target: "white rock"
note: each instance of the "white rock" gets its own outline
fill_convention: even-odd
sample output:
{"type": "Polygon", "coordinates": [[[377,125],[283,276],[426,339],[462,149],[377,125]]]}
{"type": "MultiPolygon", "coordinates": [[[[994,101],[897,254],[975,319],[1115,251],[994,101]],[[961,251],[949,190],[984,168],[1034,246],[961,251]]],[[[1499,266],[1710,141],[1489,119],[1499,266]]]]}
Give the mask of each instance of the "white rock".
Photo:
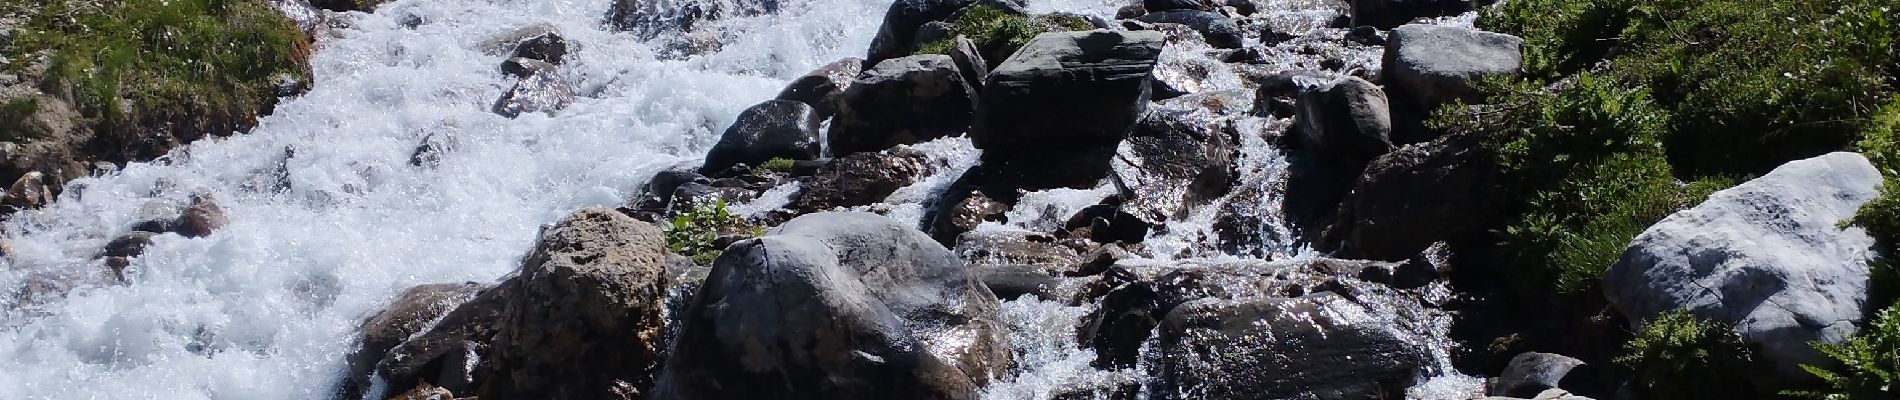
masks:
{"type": "Polygon", "coordinates": [[[1876,195],[1883,178],[1861,154],[1834,153],[1788,163],[1761,177],[1715,194],[1694,208],[1671,215],[1637,237],[1605,275],[1604,288],[1608,299],[1638,326],[1664,312],[1684,308],[1697,316],[1732,324],[1745,341],[1759,345],[1758,359],[1771,364],[1780,378],[1800,380],[1808,376],[1797,366],[1823,360],[1809,342],[1837,343],[1856,333],[1855,323],[1861,319],[1868,285],[1868,260],[1874,241],[1860,228],[1839,226],[1876,195]]]}

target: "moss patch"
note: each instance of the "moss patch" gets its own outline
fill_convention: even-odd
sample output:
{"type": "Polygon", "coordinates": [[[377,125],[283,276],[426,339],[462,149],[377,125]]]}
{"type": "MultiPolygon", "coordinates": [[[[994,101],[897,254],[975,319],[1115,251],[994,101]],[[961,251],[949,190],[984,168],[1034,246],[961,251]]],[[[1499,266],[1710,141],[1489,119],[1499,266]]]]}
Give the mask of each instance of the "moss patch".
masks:
{"type": "Polygon", "coordinates": [[[127,134],[141,130],[162,129],[187,141],[206,133],[219,134],[250,128],[258,114],[267,113],[277,98],[273,77],[283,73],[306,80],[309,42],[296,25],[262,2],[254,0],[123,0],[94,3],[66,0],[48,0],[33,15],[9,51],[14,58],[50,49],[53,61],[42,86],[53,93],[71,92],[71,100],[84,116],[95,119],[102,134],[127,134]]]}
{"type": "Polygon", "coordinates": [[[1023,16],[985,5],[975,5],[964,10],[962,16],[956,19],[947,34],[942,38],[922,44],[914,54],[949,54],[955,47],[955,37],[962,36],[969,38],[979,49],[988,63],[993,66],[999,64],[1039,34],[1048,32],[1093,30],[1094,26],[1085,19],[1074,14],[1056,13],[1034,16],[1023,16]]]}

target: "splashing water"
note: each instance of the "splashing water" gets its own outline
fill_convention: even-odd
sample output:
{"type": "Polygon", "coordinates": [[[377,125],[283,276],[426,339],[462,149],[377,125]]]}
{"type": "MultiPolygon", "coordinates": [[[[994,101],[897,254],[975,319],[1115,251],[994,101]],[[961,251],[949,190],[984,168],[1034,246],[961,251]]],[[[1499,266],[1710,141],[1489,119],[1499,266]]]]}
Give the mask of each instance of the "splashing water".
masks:
{"type": "MultiPolygon", "coordinates": [[[[492,282],[515,269],[539,227],[583,206],[621,206],[657,171],[698,158],[742,109],[772,97],[788,80],[838,58],[862,56],[891,0],[786,0],[777,14],[714,21],[695,28],[719,40],[716,51],[682,59],[670,55],[665,38],[642,42],[635,34],[611,32],[602,24],[609,0],[492,1],[397,0],[372,13],[342,13],[317,23],[318,49],[312,59],[315,87],[307,95],[285,101],[251,133],[196,142],[160,160],[74,181],[55,205],[14,215],[4,228],[11,255],[0,263],[0,345],[0,394],[7,398],[324,399],[333,396],[359,323],[409,286],[460,281],[492,282]],[[535,25],[555,28],[572,47],[562,69],[580,97],[564,111],[507,119],[488,112],[490,104],[513,83],[496,69],[506,55],[493,44],[535,25]],[[203,239],[162,234],[117,277],[97,256],[105,244],[147,216],[142,210],[180,204],[195,195],[209,195],[229,214],[229,226],[203,239]],[[440,134],[454,144],[434,168],[409,165],[418,142],[440,134]]],[[[1141,379],[1135,371],[1100,371],[1088,366],[1094,355],[1073,343],[1074,326],[1089,309],[1033,299],[1006,302],[1003,311],[1018,358],[1016,373],[984,390],[987,399],[1045,399],[1066,387],[1118,385],[1141,379]]],[[[976,159],[968,139],[950,138],[916,145],[936,163],[930,175],[872,208],[907,222],[922,218],[924,204],[976,159]]],[[[983,228],[1040,230],[1114,191],[1104,188],[1033,193],[1011,214],[1012,226],[983,228]]],[[[1260,198],[1276,199],[1285,160],[1259,135],[1242,135],[1241,176],[1260,198]]],[[[1209,231],[1214,207],[1202,207],[1153,240],[1156,255],[1217,256],[1189,250],[1209,231]]],[[[1116,0],[1030,0],[1031,12],[1061,11],[1108,18],[1124,2],[1116,0]]],[[[787,187],[735,208],[746,214],[766,211],[786,202],[794,189],[787,187]]],[[[1318,20],[1307,7],[1289,1],[1270,8],[1280,20],[1318,20]]],[[[1285,121],[1254,118],[1235,122],[1246,132],[1282,129],[1285,121]]],[[[1300,249],[1276,239],[1257,244],[1276,257],[1294,255],[1300,249]]],[[[1209,89],[1242,89],[1240,79],[1228,73],[1208,80],[1209,89]]],[[[1312,61],[1284,55],[1270,63],[1288,68],[1312,61]]],[[[1262,215],[1267,228],[1287,237],[1276,215],[1262,215]]],[[[1277,214],[1277,200],[1267,200],[1252,213],[1277,214]]],[[[1347,59],[1376,68],[1374,57],[1356,53],[1347,59]]],[[[1171,47],[1169,57],[1206,57],[1171,47]]]]}

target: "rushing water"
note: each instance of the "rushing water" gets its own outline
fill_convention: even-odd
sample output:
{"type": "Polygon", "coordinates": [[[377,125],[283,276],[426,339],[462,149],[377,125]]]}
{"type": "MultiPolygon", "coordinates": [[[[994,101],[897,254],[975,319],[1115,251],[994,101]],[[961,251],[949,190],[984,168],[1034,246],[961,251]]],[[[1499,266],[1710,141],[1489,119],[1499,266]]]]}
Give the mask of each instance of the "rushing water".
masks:
{"type": "MultiPolygon", "coordinates": [[[[321,399],[333,394],[358,324],[404,289],[422,283],[495,280],[513,270],[539,227],[583,206],[621,206],[657,170],[698,158],[740,110],[774,95],[789,79],[838,58],[862,56],[890,0],[786,0],[778,14],[725,20],[702,29],[723,44],[717,51],[684,59],[669,55],[663,45],[602,27],[607,0],[397,0],[373,14],[345,13],[320,23],[312,92],[286,101],[249,134],[197,142],[157,162],[135,164],[74,182],[53,206],[16,215],[4,228],[12,253],[0,264],[0,380],[4,398],[321,399]],[[551,26],[570,41],[565,74],[581,97],[564,111],[507,119],[488,112],[489,105],[513,83],[496,70],[505,55],[493,42],[531,26],[551,26]],[[162,235],[117,278],[97,256],[105,242],[128,232],[146,209],[177,204],[208,193],[231,217],[228,227],[204,239],[162,235]],[[409,159],[419,141],[430,134],[451,137],[454,146],[434,168],[410,166],[409,159]]],[[[1067,339],[1085,308],[1027,300],[1004,305],[1023,372],[985,390],[986,399],[1041,399],[1066,386],[1135,380],[1136,372],[1090,370],[1091,355],[1067,339]]],[[[940,164],[933,175],[870,208],[913,222],[932,193],[974,161],[975,152],[964,138],[917,145],[940,164]]],[[[1276,191],[1285,160],[1258,135],[1243,135],[1242,177],[1266,194],[1276,191]]],[[[1063,216],[1112,192],[1106,189],[1033,193],[1016,212],[1063,216]]],[[[1210,207],[1190,214],[1172,234],[1155,240],[1160,257],[1194,253],[1195,233],[1207,231],[1210,207]]],[[[1120,0],[1031,0],[1030,9],[1111,16],[1120,0]]],[[[1268,7],[1283,21],[1331,18],[1297,1],[1268,7]]],[[[761,211],[783,203],[793,189],[781,187],[740,211],[761,211]]],[[[1045,228],[1049,217],[1024,214],[995,229],[1045,228]]],[[[1240,89],[1237,77],[1209,77],[1210,89],[1240,89]]],[[[1236,123],[1257,131],[1285,123],[1254,118],[1236,123]]],[[[1299,249],[1274,241],[1269,253],[1289,256],[1299,249]]],[[[1354,54],[1350,62],[1376,66],[1376,55],[1354,54]]],[[[1170,49],[1170,57],[1203,57],[1194,50],[1170,49]]],[[[1311,62],[1288,57],[1275,62],[1289,67],[1311,62]]]]}

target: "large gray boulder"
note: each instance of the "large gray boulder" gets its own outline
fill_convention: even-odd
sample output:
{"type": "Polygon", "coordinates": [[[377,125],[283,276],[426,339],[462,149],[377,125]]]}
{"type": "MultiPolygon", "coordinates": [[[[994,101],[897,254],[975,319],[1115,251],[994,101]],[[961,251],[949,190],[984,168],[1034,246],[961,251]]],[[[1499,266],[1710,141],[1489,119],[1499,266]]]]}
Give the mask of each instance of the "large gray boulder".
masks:
{"type": "Polygon", "coordinates": [[[762,237],[734,243],[719,257],[691,305],[680,316],[684,323],[656,396],[660,399],[976,399],[976,390],[1005,371],[1012,361],[998,313],[999,303],[974,272],[948,250],[910,226],[873,213],[843,212],[810,214],[793,219],[762,237]]]}
{"type": "Polygon", "coordinates": [[[1386,93],[1375,84],[1356,77],[1345,77],[1326,87],[1302,88],[1296,104],[1295,129],[1300,145],[1316,156],[1340,161],[1348,165],[1361,165],[1391,150],[1392,144],[1389,137],[1392,130],[1391,114],[1386,93]]]}
{"type": "Polygon", "coordinates": [[[1523,39],[1514,36],[1459,27],[1412,24],[1398,27],[1390,32],[1383,63],[1384,82],[1427,111],[1455,100],[1475,101],[1478,94],[1470,84],[1481,76],[1518,74],[1521,67],[1523,39]]]}
{"type": "Polygon", "coordinates": [[[1879,171],[1860,154],[1840,152],[1788,163],[1759,178],[1716,193],[1696,207],[1671,215],[1636,237],[1604,277],[1604,291],[1610,302],[1637,326],[1665,312],[1682,308],[1697,316],[1734,325],[1740,337],[1758,347],[1757,357],[1770,364],[1781,379],[1802,379],[1809,376],[1798,366],[1826,361],[1809,343],[1838,343],[1854,335],[1866,305],[1869,272],[1867,262],[1874,241],[1860,228],[1840,226],[1864,203],[1875,198],[1882,181],[1879,171]]]}
{"type": "Polygon", "coordinates": [[[983,150],[982,159],[987,172],[1009,177],[1014,188],[1036,190],[1060,187],[1092,187],[1111,172],[1108,164],[1117,146],[1143,114],[1149,102],[1152,72],[1165,38],[1159,31],[1084,31],[1042,33],[991,72],[985,84],[972,133],[973,143],[983,150]]]}
{"type": "Polygon", "coordinates": [[[840,95],[837,113],[828,132],[827,142],[833,156],[888,149],[898,145],[919,143],[941,137],[961,135],[969,129],[975,102],[975,91],[963,78],[951,57],[943,55],[918,55],[886,60],[866,71],[840,95]]]}
{"type": "Polygon", "coordinates": [[[756,167],[773,158],[784,158],[794,160],[812,160],[819,156],[820,148],[818,126],[821,122],[810,105],[793,100],[768,100],[743,111],[708,153],[698,173],[711,175],[740,164],[756,167]]]}
{"type": "Polygon", "coordinates": [[[651,385],[651,374],[661,357],[665,327],[664,306],[669,285],[666,270],[666,243],[658,227],[606,208],[585,208],[541,232],[538,244],[524,259],[517,276],[502,286],[504,301],[492,354],[479,395],[484,398],[580,399],[623,398],[629,393],[645,393],[651,385]]]}
{"type": "Polygon", "coordinates": [[[1347,399],[1398,398],[1412,385],[1425,361],[1422,349],[1372,316],[1366,308],[1328,291],[1302,297],[1241,300],[1202,299],[1182,304],[1169,313],[1161,325],[1162,382],[1161,394],[1168,399],[1347,399]]]}

